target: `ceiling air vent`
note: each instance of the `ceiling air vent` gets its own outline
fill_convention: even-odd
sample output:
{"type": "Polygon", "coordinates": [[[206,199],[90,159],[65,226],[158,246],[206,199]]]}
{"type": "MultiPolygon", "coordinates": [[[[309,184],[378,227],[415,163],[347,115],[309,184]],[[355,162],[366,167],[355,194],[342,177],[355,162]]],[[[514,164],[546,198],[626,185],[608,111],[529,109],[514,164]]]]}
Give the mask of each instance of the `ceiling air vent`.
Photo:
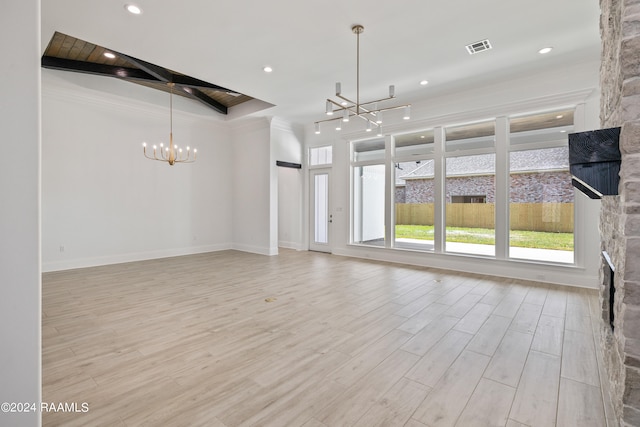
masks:
{"type": "Polygon", "coordinates": [[[467,52],[471,55],[484,51],[491,49],[492,47],[488,39],[478,41],[470,44],[466,46],[467,52]]]}

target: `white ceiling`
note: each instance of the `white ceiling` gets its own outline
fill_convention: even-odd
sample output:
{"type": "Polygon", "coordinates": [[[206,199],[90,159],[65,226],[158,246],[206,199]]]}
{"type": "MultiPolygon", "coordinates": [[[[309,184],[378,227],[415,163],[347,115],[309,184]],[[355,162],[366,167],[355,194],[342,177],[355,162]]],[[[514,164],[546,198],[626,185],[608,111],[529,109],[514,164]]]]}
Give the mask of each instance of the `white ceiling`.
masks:
{"type": "Polygon", "coordinates": [[[125,0],[43,0],[42,5],[42,49],[46,47],[55,30],[257,98],[275,105],[266,113],[302,122],[323,118],[324,100],[333,95],[335,81],[341,81],[344,95],[354,98],[356,83],[356,37],[351,31],[352,24],[362,24],[366,28],[361,36],[361,100],[386,97],[388,85],[395,84],[398,102],[412,102],[478,85],[506,81],[515,76],[600,59],[599,0],[448,0],[444,1],[408,0],[377,2],[358,0],[307,0],[235,1],[203,0],[134,0],[145,12],[137,17],[124,10],[125,0]],[[494,49],[471,56],[466,52],[465,45],[485,38],[491,41],[494,49]],[[541,56],[537,51],[546,45],[555,47],[551,53],[541,56]],[[266,74],[262,69],[266,65],[273,67],[274,73],[266,74]],[[430,82],[426,87],[418,85],[423,78],[430,82]]]}

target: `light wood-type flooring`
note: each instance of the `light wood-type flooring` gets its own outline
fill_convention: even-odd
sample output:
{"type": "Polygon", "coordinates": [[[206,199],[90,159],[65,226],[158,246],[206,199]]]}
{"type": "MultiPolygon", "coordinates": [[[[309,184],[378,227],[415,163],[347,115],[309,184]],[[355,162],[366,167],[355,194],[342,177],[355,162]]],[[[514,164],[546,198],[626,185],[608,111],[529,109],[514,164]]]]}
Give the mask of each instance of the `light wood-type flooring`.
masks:
{"type": "Polygon", "coordinates": [[[271,257],[228,251],[44,274],[43,279],[43,402],[89,403],[89,412],[43,413],[44,426],[303,426],[307,427],[340,426],[559,426],[606,427],[610,407],[601,390],[601,363],[598,348],[598,300],[596,291],[347,258],[312,252],[282,250],[280,255],[271,257]]]}

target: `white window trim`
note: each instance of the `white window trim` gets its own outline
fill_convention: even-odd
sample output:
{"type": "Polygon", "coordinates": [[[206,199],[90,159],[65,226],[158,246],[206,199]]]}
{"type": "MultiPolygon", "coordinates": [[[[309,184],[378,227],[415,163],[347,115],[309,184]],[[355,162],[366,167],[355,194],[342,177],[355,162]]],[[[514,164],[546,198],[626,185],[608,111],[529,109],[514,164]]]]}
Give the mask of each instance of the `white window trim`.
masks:
{"type": "MultiPolygon", "coordinates": [[[[448,124],[444,126],[429,126],[434,132],[434,151],[417,156],[395,156],[394,135],[385,135],[385,159],[358,161],[353,161],[354,143],[362,140],[352,140],[350,146],[350,221],[350,229],[349,244],[371,248],[383,248],[354,242],[353,235],[354,216],[353,177],[354,167],[385,164],[385,249],[418,252],[428,256],[433,253],[454,256],[494,259],[511,263],[539,264],[565,268],[584,268],[583,237],[585,226],[581,213],[580,198],[575,196],[574,209],[574,262],[570,264],[514,258],[509,257],[509,152],[537,149],[562,147],[566,146],[566,141],[548,141],[540,143],[530,143],[510,146],[509,117],[520,117],[538,112],[534,110],[530,113],[520,113],[509,116],[505,115],[494,118],[495,128],[495,147],[446,151],[445,142],[445,129],[459,124],[448,124]],[[446,252],[444,243],[445,233],[445,212],[446,204],[442,202],[445,191],[445,175],[444,164],[447,158],[482,154],[496,154],[495,180],[496,178],[495,256],[484,256],[446,252]],[[417,251],[394,247],[395,237],[395,164],[401,161],[434,160],[434,198],[435,202],[434,221],[434,251],[417,251]]],[[[562,108],[574,108],[574,132],[585,130],[585,104],[581,103],[571,106],[551,106],[544,111],[552,111],[562,108]]],[[[476,122],[488,121],[484,119],[476,122]]]]}

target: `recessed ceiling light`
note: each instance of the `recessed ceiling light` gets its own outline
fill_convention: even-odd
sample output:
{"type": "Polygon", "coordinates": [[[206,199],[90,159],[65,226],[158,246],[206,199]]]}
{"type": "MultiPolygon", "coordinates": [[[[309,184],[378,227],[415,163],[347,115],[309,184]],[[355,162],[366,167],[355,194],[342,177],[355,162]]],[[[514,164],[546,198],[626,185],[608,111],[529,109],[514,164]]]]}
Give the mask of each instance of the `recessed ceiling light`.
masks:
{"type": "Polygon", "coordinates": [[[264,66],[266,67],[263,67],[263,71],[267,73],[271,73],[273,71],[272,67],[268,66],[264,66]]]}
{"type": "Polygon", "coordinates": [[[136,15],[138,15],[142,13],[142,9],[138,6],[134,4],[127,4],[126,3],[125,8],[129,13],[136,15]]]}
{"type": "Polygon", "coordinates": [[[422,80],[421,82],[420,80],[420,85],[423,85],[424,86],[428,84],[428,81],[426,80],[422,80]]]}
{"type": "Polygon", "coordinates": [[[562,133],[566,133],[568,131],[564,130],[559,131],[562,133]]]}
{"type": "Polygon", "coordinates": [[[539,50],[538,53],[543,54],[545,54],[551,52],[553,49],[553,47],[546,47],[539,50]]]}
{"type": "Polygon", "coordinates": [[[114,54],[110,52],[106,52],[105,51],[104,56],[110,59],[114,59],[116,57],[115,54],[114,54]]]}

